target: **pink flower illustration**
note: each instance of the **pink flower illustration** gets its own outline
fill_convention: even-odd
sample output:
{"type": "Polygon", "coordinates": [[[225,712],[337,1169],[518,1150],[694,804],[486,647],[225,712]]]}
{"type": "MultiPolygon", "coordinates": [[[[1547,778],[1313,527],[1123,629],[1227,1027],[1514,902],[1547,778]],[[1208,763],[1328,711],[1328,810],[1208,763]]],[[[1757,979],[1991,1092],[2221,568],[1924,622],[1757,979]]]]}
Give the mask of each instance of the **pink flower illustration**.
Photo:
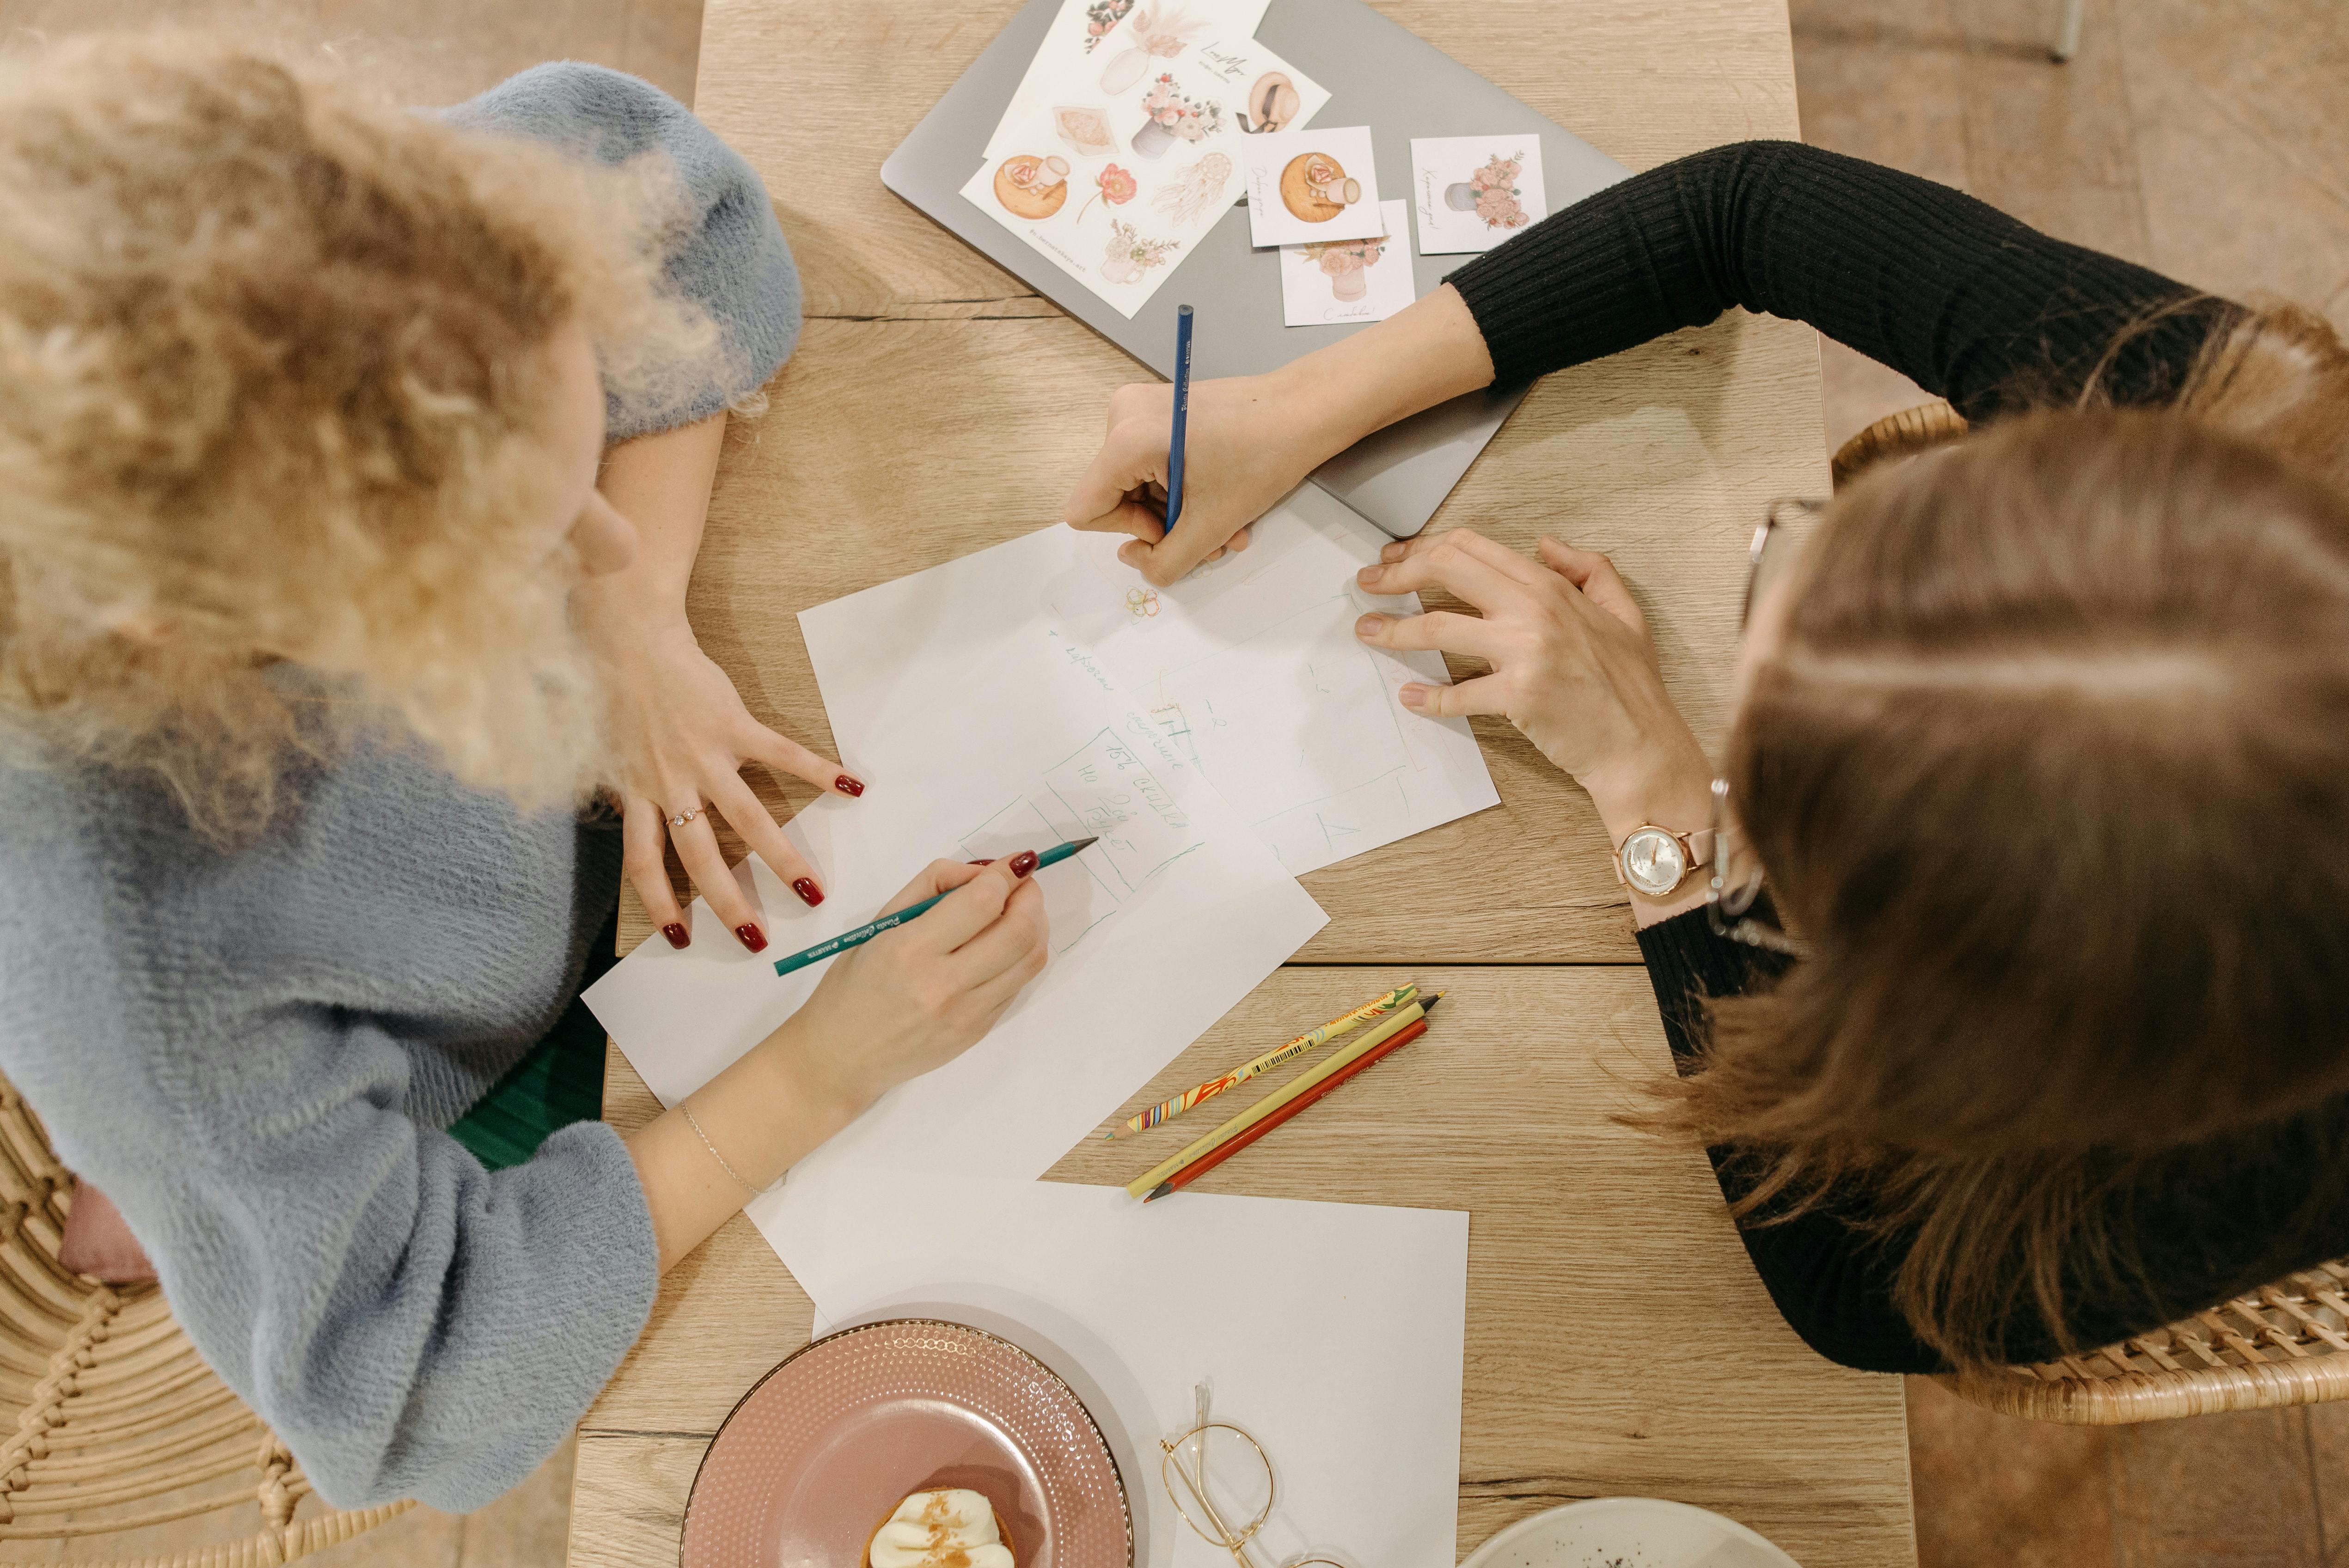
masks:
{"type": "Polygon", "coordinates": [[[1097,176],[1097,196],[1087,202],[1078,215],[1080,222],[1096,199],[1111,205],[1121,205],[1132,200],[1138,192],[1138,182],[1133,174],[1112,163],[1106,166],[1097,176]]]}
{"type": "Polygon", "coordinates": [[[1470,175],[1469,183],[1475,192],[1475,212],[1490,228],[1510,229],[1524,225],[1529,219],[1520,204],[1515,181],[1522,167],[1521,159],[1504,159],[1496,154],[1470,175]]]}

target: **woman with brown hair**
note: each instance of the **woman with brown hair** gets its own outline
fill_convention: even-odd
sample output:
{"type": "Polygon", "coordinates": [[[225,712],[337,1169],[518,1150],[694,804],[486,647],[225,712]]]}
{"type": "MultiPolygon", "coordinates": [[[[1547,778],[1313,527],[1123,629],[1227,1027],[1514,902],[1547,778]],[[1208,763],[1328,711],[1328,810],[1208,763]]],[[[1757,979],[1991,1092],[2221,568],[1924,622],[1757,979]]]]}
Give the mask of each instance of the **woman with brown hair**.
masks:
{"type": "Polygon", "coordinates": [[[103,43],[10,64],[0,77],[0,1063],[83,1181],[69,1233],[111,1199],[204,1359],[279,1433],[328,1501],[476,1507],[526,1476],[569,1434],[643,1327],[664,1270],[894,1084],[946,1062],[984,1034],[1045,961],[1032,852],[988,867],[933,864],[899,898],[946,894],[933,913],[839,960],[802,1009],[706,1088],[625,1139],[595,1118],[604,1039],[574,998],[611,950],[623,847],[654,920],[688,940],[660,856],[665,830],[742,948],[763,941],[709,830],[714,805],[788,878],[780,832],[735,770],[754,759],[853,798],[857,780],[753,721],[685,622],[685,595],[730,408],[750,407],[798,330],[797,276],[759,178],[677,103],[636,79],[584,66],[541,67],[441,117],[373,103],[351,88],[194,42],[103,43]]]}
{"type": "Polygon", "coordinates": [[[1833,1360],[1892,1372],[2029,1360],[2144,1331],[2349,1246],[2349,355],[2322,321],[2289,308],[2258,313],[2045,236],[1943,187],[1789,143],[1721,148],[1626,181],[1474,261],[1413,308],[1268,377],[1194,387],[1185,515],[1173,539],[1160,524],[1167,395],[1134,387],[1112,399],[1109,438],[1068,505],[1072,524],[1133,532],[1123,557],[1163,583],[1223,547],[1320,461],[1385,423],[1485,384],[1526,380],[1741,306],[1805,320],[1948,397],[1980,429],[1961,443],[1866,479],[1823,510],[1776,506],[1756,539],[1725,766],[1716,772],[1667,697],[1635,598],[1603,557],[1545,539],[1531,561],[1462,528],[1392,546],[1361,580],[1380,593],[1442,587],[1478,613],[1362,618],[1367,643],[1463,654],[1490,673],[1401,694],[1419,712],[1504,715],[1589,791],[1616,851],[1680,1075],[1647,1119],[1704,1140],[1761,1276],[1794,1328],[1833,1360]]]}

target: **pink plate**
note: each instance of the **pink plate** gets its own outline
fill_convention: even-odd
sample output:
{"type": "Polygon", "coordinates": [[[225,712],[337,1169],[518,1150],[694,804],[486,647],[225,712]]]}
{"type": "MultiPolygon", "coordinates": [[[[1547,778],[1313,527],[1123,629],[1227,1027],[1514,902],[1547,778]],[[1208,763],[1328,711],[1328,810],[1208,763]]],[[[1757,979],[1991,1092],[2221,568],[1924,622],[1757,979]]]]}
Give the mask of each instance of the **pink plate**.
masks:
{"type": "Polygon", "coordinates": [[[937,1487],[968,1487],[986,1494],[1009,1529],[1017,1568],[1132,1568],[1134,1541],[1123,1480],[1098,1428],[1071,1388],[1042,1363],[1007,1341],[963,1325],[901,1319],[846,1330],[811,1344],[775,1367],[740,1401],[708,1449],[689,1496],[680,1550],[680,1568],[862,1568],[869,1538],[906,1494],[937,1487]]]}

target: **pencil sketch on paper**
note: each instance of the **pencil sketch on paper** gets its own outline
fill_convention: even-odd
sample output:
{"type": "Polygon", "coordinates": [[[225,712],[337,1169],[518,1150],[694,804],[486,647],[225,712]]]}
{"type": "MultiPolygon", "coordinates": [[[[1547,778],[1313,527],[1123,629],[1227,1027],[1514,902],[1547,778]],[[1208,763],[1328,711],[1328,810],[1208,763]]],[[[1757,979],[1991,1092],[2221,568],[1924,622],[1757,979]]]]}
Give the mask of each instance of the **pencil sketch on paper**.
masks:
{"type": "MultiPolygon", "coordinates": [[[[1055,956],[1074,947],[1165,868],[1205,847],[1206,839],[1155,775],[1138,747],[1104,727],[1073,753],[1040,774],[1035,788],[1005,803],[958,840],[965,858],[992,857],[1092,835],[1098,841],[1076,857],[1091,881],[1058,877],[1044,882],[1055,956]]],[[[1154,725],[1135,714],[1125,720],[1144,747],[1160,744],[1154,725]]]]}

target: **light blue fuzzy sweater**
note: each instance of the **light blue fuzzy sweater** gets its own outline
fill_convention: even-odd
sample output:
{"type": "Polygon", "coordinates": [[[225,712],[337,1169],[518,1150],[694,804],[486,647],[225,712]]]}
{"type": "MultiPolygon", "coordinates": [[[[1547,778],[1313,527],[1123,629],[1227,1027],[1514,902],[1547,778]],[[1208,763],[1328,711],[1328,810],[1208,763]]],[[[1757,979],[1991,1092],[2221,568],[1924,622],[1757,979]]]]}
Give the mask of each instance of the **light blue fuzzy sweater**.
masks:
{"type": "MultiPolygon", "coordinates": [[[[412,1496],[446,1510],[479,1507],[528,1475],[565,1437],[642,1329],[657,1288],[657,1253],[645,1198],[620,1139],[601,1122],[565,1128],[526,1164],[492,1175],[443,1130],[523,1056],[563,1012],[618,885],[612,835],[559,814],[527,818],[397,748],[362,748],[326,774],[300,781],[301,809],[258,844],[226,856],[205,847],[160,786],[87,769],[0,770],[0,1065],[45,1120],[62,1160],[113,1198],[152,1259],[176,1315],[210,1365],[282,1435],[327,1501],[351,1507],[412,1496]]],[[[800,301],[792,263],[759,178],[683,108],[642,80],[564,63],[532,69],[448,114],[461,125],[557,142],[608,161],[665,150],[702,215],[671,257],[672,280],[708,307],[737,351],[741,384],[708,386],[682,407],[611,409],[614,434],[637,433],[710,414],[772,375],[796,339],[800,301]]]]}

